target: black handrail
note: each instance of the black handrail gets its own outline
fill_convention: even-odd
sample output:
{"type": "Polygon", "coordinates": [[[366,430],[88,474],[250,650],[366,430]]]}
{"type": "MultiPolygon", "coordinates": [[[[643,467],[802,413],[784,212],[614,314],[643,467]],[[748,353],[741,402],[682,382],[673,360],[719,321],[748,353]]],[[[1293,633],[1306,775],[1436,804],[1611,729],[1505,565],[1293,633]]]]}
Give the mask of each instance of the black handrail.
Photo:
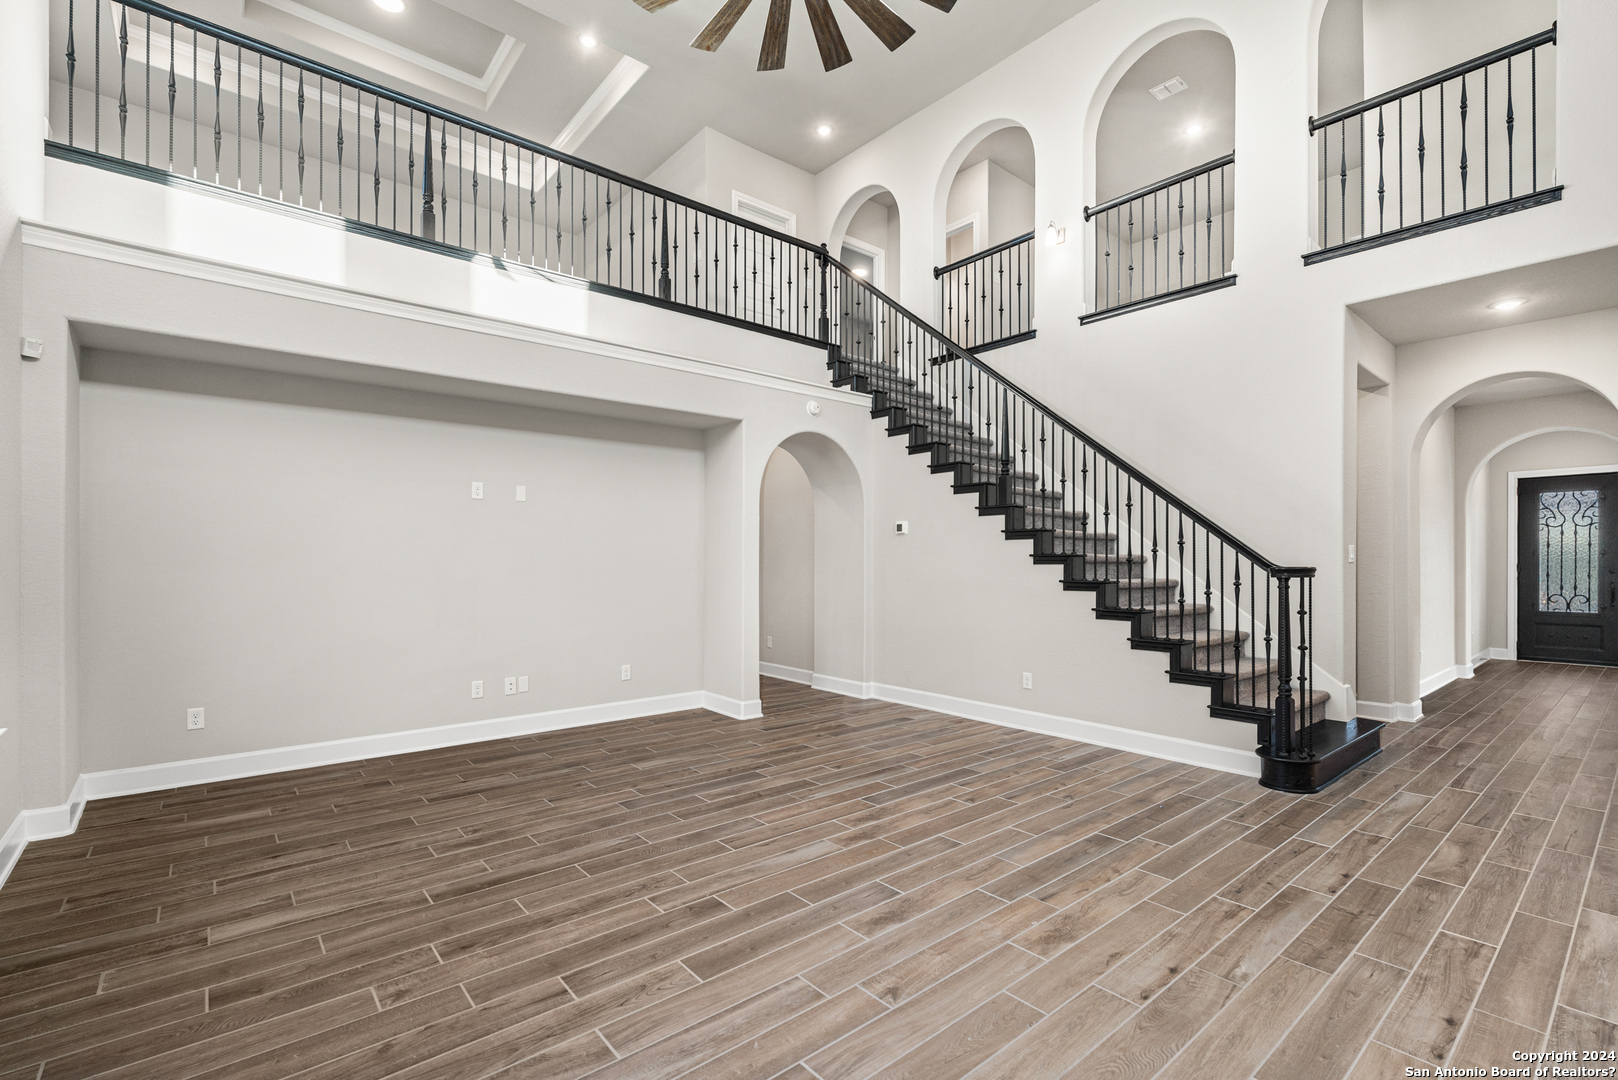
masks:
{"type": "Polygon", "coordinates": [[[966,266],[1002,252],[1034,239],[1036,232],[1030,231],[980,252],[975,253],[941,267],[935,266],[932,274],[936,279],[949,272],[966,266]]]}
{"type": "Polygon", "coordinates": [[[1084,219],[1088,221],[1098,214],[1162,191],[1174,185],[1234,163],[1236,155],[1232,152],[1207,162],[1182,171],[1164,179],[1142,187],[1096,206],[1087,206],[1083,208],[1084,219]]]}
{"type": "MultiPolygon", "coordinates": [[[[143,176],[212,188],[445,253],[561,272],[613,294],[824,347],[838,382],[860,381],[896,435],[909,431],[913,448],[934,450],[934,466],[956,469],[959,483],[994,486],[1042,558],[1070,560],[1081,584],[1111,590],[1108,603],[1139,618],[1138,633],[1207,658],[1195,675],[1225,688],[1224,714],[1306,727],[1319,712],[1309,690],[1312,593],[1301,585],[1297,632],[1299,713],[1290,712],[1290,688],[1275,684],[1274,635],[1295,613],[1273,603],[1291,579],[1308,579],[1313,569],[1278,566],[1082,430],[818,247],[147,0],[128,0],[117,21],[119,157],[74,147],[72,127],[64,156],[143,176]],[[171,143],[177,116],[174,25],[190,29],[192,162],[182,175],[171,145],[168,169],[150,164],[152,16],[170,21],[167,91],[171,143]],[[147,164],[126,156],[128,11],[146,13],[147,164]],[[268,148],[285,167],[282,127],[269,139],[265,86],[274,86],[273,121],[281,126],[289,74],[296,75],[298,195],[266,184],[263,156],[268,148]],[[213,177],[202,168],[200,106],[212,106],[213,177]],[[235,106],[235,173],[222,169],[226,103],[235,106]],[[455,176],[456,233],[436,234],[433,211],[450,206],[449,171],[455,176]],[[399,188],[407,164],[406,214],[412,213],[419,150],[422,237],[413,218],[399,216],[399,188]],[[254,116],[257,112],[258,195],[241,157],[254,116]],[[335,214],[325,206],[328,137],[335,121],[335,214]],[[233,45],[234,91],[224,91],[222,43],[233,45]],[[214,40],[209,71],[200,70],[202,34],[214,40]],[[507,255],[509,214],[515,214],[515,259],[507,255]],[[246,68],[258,60],[256,109],[246,68]],[[507,168],[516,149],[516,203],[507,168]],[[383,183],[388,185],[391,226],[383,214],[383,183]],[[385,144],[383,104],[393,107],[385,144]],[[460,234],[470,208],[470,243],[460,234]],[[264,59],[278,66],[267,85],[264,59]],[[304,207],[306,150],[311,177],[304,207]],[[471,141],[470,168],[459,156],[471,141]],[[452,125],[457,157],[448,157],[452,125]],[[352,217],[341,198],[353,193],[352,217]]],[[[965,261],[968,266],[1032,243],[1031,232],[965,261]]],[[[74,96],[72,6],[69,0],[69,115],[74,96]]],[[[1142,190],[1163,191],[1194,171],[1142,190]]],[[[1229,155],[1203,168],[1222,169],[1235,160],[1229,155]]],[[[94,99],[98,133],[103,101],[94,99]]],[[[100,18],[93,47],[100,60],[100,18]]]]}
{"type": "Polygon", "coordinates": [[[464,129],[488,136],[656,197],[778,240],[805,246],[802,241],[789,235],[615,171],[401,92],[383,86],[333,67],[150,0],[112,0],[119,6],[156,15],[223,41],[293,65],[311,73],[341,82],[372,95],[453,122],[464,129]]]}
{"type": "Polygon", "coordinates": [[[1499,48],[1361,102],[1337,110],[1322,117],[1308,119],[1310,133],[1410,95],[1439,85],[1450,80],[1491,65],[1514,55],[1545,44],[1555,44],[1557,40],[1557,25],[1554,21],[1550,28],[1511,44],[1499,48]]]}

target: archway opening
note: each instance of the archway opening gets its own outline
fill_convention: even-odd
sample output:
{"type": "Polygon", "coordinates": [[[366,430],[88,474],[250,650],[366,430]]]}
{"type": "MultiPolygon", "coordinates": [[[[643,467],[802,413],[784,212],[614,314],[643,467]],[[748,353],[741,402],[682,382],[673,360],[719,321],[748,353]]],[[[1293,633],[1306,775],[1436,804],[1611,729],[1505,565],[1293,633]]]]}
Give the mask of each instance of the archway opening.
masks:
{"type": "MultiPolygon", "coordinates": [[[[1524,516],[1537,520],[1538,503],[1518,500],[1522,482],[1536,478],[1618,471],[1618,409],[1602,395],[1569,378],[1527,373],[1467,389],[1437,415],[1422,440],[1418,457],[1419,602],[1418,671],[1423,696],[1459,677],[1468,677],[1478,662],[1518,656],[1518,628],[1522,605],[1538,604],[1538,588],[1519,589],[1523,574],[1534,579],[1540,566],[1539,551],[1520,549],[1524,516]]],[[[1589,577],[1590,565],[1576,567],[1589,577]]]]}
{"type": "Polygon", "coordinates": [[[1033,142],[1025,128],[1013,125],[997,128],[968,148],[949,182],[941,239],[945,262],[935,269],[941,325],[947,335],[966,348],[980,348],[1013,340],[1032,330],[1036,162],[1033,142]]]}
{"type": "Polygon", "coordinates": [[[864,696],[868,677],[866,641],[865,532],[863,487],[853,463],[839,445],[817,433],[803,433],[785,440],[771,453],[760,486],[759,628],[760,674],[812,684],[819,688],[864,696]]]}
{"type": "Polygon", "coordinates": [[[901,222],[898,205],[893,195],[885,189],[878,189],[863,200],[854,210],[842,237],[838,257],[855,275],[890,296],[898,298],[900,289],[901,222]]]}
{"type": "Polygon", "coordinates": [[[1085,211],[1091,222],[1094,268],[1094,311],[1154,301],[1183,291],[1208,289],[1234,280],[1234,201],[1235,59],[1229,39],[1212,30],[1190,30],[1160,41],[1132,64],[1109,94],[1097,127],[1095,151],[1096,203],[1085,211]]]}

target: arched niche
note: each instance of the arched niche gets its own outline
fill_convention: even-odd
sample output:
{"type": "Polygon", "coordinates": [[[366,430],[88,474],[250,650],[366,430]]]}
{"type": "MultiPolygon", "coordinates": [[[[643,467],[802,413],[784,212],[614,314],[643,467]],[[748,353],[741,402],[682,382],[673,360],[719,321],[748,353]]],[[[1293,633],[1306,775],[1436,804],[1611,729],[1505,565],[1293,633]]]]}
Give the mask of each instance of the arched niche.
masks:
{"type": "Polygon", "coordinates": [[[853,462],[838,444],[819,433],[803,432],[781,442],[767,464],[760,488],[760,662],[811,674],[814,685],[840,692],[862,694],[869,680],[866,632],[866,532],[863,483],[853,462]],[[764,639],[774,636],[777,624],[784,630],[782,648],[770,649],[764,639]]]}
{"type": "Polygon", "coordinates": [[[900,300],[901,266],[901,217],[897,200],[888,189],[879,185],[871,185],[860,190],[845,203],[835,219],[829,242],[833,255],[853,270],[855,274],[889,296],[900,300]]]}

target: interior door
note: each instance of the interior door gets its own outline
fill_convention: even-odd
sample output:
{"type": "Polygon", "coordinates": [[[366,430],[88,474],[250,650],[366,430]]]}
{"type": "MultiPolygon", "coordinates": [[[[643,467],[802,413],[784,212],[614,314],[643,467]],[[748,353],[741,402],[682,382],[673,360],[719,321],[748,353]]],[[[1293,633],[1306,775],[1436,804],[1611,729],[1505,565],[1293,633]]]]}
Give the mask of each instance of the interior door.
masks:
{"type": "Polygon", "coordinates": [[[1618,472],[1567,476],[1525,478],[1518,480],[1518,655],[1520,659],[1618,666],[1618,519],[1618,472]]]}

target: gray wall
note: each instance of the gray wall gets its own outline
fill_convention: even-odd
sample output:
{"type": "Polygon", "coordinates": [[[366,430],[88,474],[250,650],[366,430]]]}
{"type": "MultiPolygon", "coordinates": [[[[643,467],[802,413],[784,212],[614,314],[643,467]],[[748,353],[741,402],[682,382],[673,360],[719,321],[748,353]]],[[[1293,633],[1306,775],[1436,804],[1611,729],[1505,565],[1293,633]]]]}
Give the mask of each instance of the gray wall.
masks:
{"type": "Polygon", "coordinates": [[[815,543],[814,492],[802,465],[787,451],[777,448],[769,458],[760,491],[760,574],[759,655],[762,662],[813,672],[814,668],[815,543]]]}
{"type": "Polygon", "coordinates": [[[87,353],[81,395],[81,718],[86,771],[252,750],[694,690],[702,687],[703,432],[284,374],[109,353],[87,353]],[[507,698],[501,680],[528,674],[532,691],[507,698]],[[206,729],[186,731],[186,708],[206,707],[206,729]],[[471,481],[485,483],[484,500],[470,498],[471,481]],[[482,700],[469,696],[475,679],[485,681],[482,700]]]}

